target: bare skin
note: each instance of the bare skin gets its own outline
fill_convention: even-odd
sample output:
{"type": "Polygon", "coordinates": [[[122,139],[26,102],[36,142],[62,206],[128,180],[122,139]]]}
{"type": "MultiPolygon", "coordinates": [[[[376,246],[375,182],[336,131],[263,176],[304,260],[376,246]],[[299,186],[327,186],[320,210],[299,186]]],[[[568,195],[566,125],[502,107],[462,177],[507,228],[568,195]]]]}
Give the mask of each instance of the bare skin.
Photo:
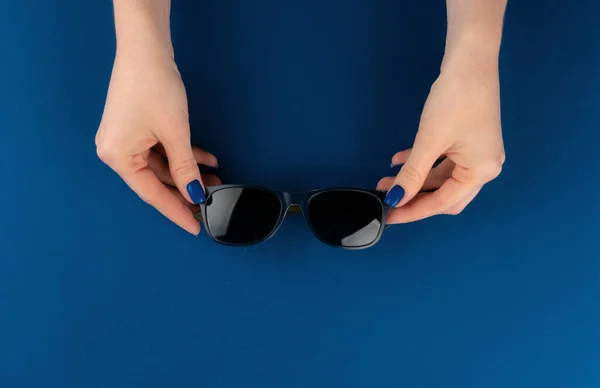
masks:
{"type": "MultiPolygon", "coordinates": [[[[403,194],[390,214],[388,223],[411,222],[439,214],[458,214],[471,202],[484,185],[499,175],[505,158],[500,117],[498,62],[503,20],[507,0],[447,0],[448,24],[445,54],[439,77],[434,83],[422,113],[419,129],[412,149],[399,152],[391,159],[394,165],[403,165],[397,177],[385,177],[378,183],[378,189],[388,191],[399,185],[403,194]],[[438,167],[431,168],[440,157],[446,158],[438,167]],[[420,193],[424,189],[438,189],[430,193],[420,193]]],[[[189,182],[198,181],[203,185],[221,184],[216,176],[201,176],[198,164],[214,167],[218,162],[214,155],[191,145],[186,92],[175,62],[170,35],[170,0],[114,0],[117,49],[104,112],[96,137],[97,155],[110,167],[144,200],[172,221],[193,235],[200,233],[200,225],[193,215],[196,206],[187,189],[189,182]]]]}
{"type": "Polygon", "coordinates": [[[383,178],[378,185],[378,189],[387,191],[396,186],[401,186],[405,194],[389,215],[388,223],[393,224],[410,222],[441,214],[456,215],[463,211],[485,185],[500,174],[505,158],[500,116],[500,100],[498,60],[506,0],[447,0],[448,16],[448,28],[445,54],[439,77],[433,85],[423,110],[419,128],[412,149],[402,151],[393,156],[392,165],[403,165],[397,176],[383,178]],[[446,159],[439,165],[432,169],[435,162],[442,157],[446,159]],[[419,193],[423,190],[436,190],[429,193],[419,193]]]}

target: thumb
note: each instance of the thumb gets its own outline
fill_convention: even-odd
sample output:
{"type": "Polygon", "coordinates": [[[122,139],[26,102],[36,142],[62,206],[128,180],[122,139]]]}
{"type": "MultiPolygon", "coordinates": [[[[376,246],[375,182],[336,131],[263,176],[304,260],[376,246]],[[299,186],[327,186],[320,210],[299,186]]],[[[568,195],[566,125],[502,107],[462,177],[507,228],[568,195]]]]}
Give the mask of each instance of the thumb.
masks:
{"type": "Polygon", "coordinates": [[[434,164],[443,151],[438,151],[429,144],[425,144],[417,139],[411,152],[395,179],[392,187],[388,192],[385,201],[389,206],[394,207],[402,206],[416,196],[422,188],[426,179],[434,164]]]}
{"type": "Polygon", "coordinates": [[[195,204],[200,204],[205,202],[206,198],[201,176],[198,165],[193,153],[190,139],[180,139],[168,141],[162,143],[166,152],[169,164],[171,175],[176,186],[185,199],[195,204]]]}

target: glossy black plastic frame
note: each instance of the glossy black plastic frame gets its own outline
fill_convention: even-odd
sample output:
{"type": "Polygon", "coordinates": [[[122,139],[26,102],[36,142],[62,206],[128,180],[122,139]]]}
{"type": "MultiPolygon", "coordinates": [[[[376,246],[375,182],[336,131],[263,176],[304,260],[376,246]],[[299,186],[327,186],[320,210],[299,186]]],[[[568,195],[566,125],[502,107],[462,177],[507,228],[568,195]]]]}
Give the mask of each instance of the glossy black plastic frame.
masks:
{"type": "Polygon", "coordinates": [[[343,187],[312,190],[304,193],[291,193],[278,191],[258,186],[242,185],[236,185],[230,184],[228,185],[210,186],[206,188],[206,202],[200,205],[200,210],[195,213],[195,218],[203,223],[204,229],[210,238],[216,242],[224,245],[233,246],[246,246],[255,245],[268,240],[276,234],[287,214],[297,214],[302,213],[312,233],[318,240],[327,245],[338,248],[349,250],[365,249],[373,246],[379,241],[386,226],[386,221],[391,207],[384,202],[386,193],[375,190],[343,187]],[[347,191],[358,192],[372,195],[380,203],[382,211],[382,218],[380,227],[376,238],[370,243],[365,245],[353,247],[349,247],[331,244],[320,238],[316,232],[308,215],[308,206],[312,198],[320,194],[334,191],[347,191]],[[213,194],[221,190],[231,189],[233,188],[250,189],[261,190],[272,194],[279,199],[281,205],[281,209],[278,220],[273,229],[269,234],[260,240],[248,244],[244,243],[239,244],[235,243],[230,243],[218,240],[213,234],[207,221],[206,208],[206,204],[213,194]]]}

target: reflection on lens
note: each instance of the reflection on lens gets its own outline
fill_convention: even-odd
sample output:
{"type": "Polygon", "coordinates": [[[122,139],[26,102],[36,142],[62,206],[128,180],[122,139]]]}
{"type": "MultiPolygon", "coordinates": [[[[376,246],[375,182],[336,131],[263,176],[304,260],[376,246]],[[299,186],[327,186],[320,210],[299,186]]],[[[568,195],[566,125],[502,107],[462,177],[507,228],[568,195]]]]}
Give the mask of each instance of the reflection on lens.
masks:
{"type": "Polygon", "coordinates": [[[263,190],[251,188],[227,188],[216,191],[207,200],[206,211],[208,227],[216,240],[232,244],[249,244],[257,242],[268,236],[276,225],[279,218],[282,206],[278,197],[271,193],[263,190]]]}
{"type": "Polygon", "coordinates": [[[336,190],[318,194],[311,199],[308,204],[309,218],[315,233],[324,242],[337,246],[358,248],[373,243],[377,238],[382,227],[383,209],[381,202],[373,195],[365,192],[336,190]]]}

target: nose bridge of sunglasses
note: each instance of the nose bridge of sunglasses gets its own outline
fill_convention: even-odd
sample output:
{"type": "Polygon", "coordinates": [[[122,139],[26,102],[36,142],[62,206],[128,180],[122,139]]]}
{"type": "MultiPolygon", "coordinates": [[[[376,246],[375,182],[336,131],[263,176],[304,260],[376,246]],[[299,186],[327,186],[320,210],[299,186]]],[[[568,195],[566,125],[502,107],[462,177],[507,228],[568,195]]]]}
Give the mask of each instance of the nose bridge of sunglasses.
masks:
{"type": "Polygon", "coordinates": [[[297,193],[289,192],[283,192],[284,202],[284,207],[288,207],[285,210],[287,215],[299,215],[303,214],[302,204],[306,198],[307,193],[301,192],[295,192],[297,193]]]}
{"type": "Polygon", "coordinates": [[[302,210],[299,204],[292,204],[288,207],[287,212],[287,214],[293,215],[302,214],[302,210]]]}

